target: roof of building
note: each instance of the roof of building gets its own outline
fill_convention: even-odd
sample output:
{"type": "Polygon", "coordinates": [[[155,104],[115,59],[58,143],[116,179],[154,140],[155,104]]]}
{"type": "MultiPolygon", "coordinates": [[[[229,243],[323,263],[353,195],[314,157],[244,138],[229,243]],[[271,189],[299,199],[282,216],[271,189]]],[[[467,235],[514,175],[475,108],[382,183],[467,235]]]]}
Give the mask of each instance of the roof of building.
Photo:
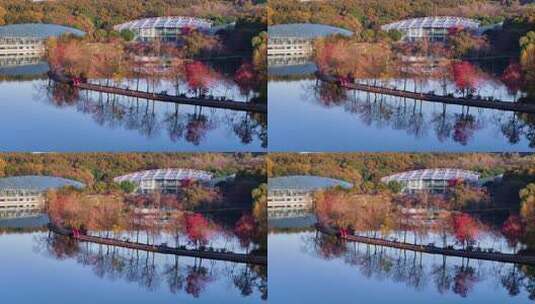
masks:
{"type": "Polygon", "coordinates": [[[382,29],[386,31],[391,30],[403,30],[423,28],[451,28],[458,27],[470,29],[478,29],[480,25],[478,21],[462,17],[448,16],[437,16],[433,17],[425,17],[408,19],[388,24],[382,26],[382,29]]]}
{"type": "Polygon", "coordinates": [[[350,183],[340,180],[326,177],[303,175],[296,175],[294,176],[285,176],[269,178],[268,183],[268,188],[270,191],[283,190],[293,190],[314,191],[339,186],[345,188],[351,188],[353,185],[350,183]]]}
{"type": "Polygon", "coordinates": [[[160,169],[140,171],[125,175],[114,178],[114,181],[119,183],[125,181],[135,182],[134,183],[146,180],[202,180],[209,181],[214,177],[211,173],[204,171],[191,169],[173,168],[168,169],[160,169]]]}
{"type": "Polygon", "coordinates": [[[0,26],[0,38],[10,38],[17,37],[46,39],[50,37],[55,37],[70,33],[79,36],[84,36],[85,32],[79,30],[74,28],[55,24],[35,23],[27,23],[23,24],[12,24],[8,25],[0,26]]]}
{"type": "Polygon", "coordinates": [[[339,35],[350,36],[354,33],[348,30],[332,26],[320,24],[302,23],[296,23],[294,24],[282,24],[270,26],[268,29],[268,33],[269,37],[274,38],[296,38],[313,39],[332,35],[341,34],[339,35]]]}
{"type": "Polygon", "coordinates": [[[155,17],[135,20],[124,23],[114,26],[115,30],[119,31],[127,29],[131,30],[153,28],[197,28],[208,29],[212,27],[212,22],[208,20],[199,18],[179,16],[168,16],[166,17],[155,17]]]}
{"type": "Polygon", "coordinates": [[[59,177],[47,176],[35,176],[14,176],[10,177],[0,178],[0,191],[13,190],[22,190],[43,192],[50,189],[54,189],[61,188],[67,186],[72,186],[80,189],[85,187],[84,184],[76,181],[59,177]]]}
{"type": "Polygon", "coordinates": [[[476,172],[461,169],[449,168],[437,168],[435,169],[425,169],[403,172],[388,176],[382,178],[381,181],[387,183],[393,181],[402,182],[402,181],[425,180],[456,180],[479,181],[479,174],[476,172]]]}

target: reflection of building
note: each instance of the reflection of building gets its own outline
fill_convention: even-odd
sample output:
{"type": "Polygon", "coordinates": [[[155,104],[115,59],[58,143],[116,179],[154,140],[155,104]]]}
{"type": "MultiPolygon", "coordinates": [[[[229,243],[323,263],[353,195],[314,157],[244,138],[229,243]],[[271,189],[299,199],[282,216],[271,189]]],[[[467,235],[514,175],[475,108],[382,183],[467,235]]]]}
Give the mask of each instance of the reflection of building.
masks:
{"type": "Polygon", "coordinates": [[[47,190],[70,186],[80,188],[84,187],[84,185],[75,181],[56,177],[44,176],[18,176],[14,177],[9,177],[0,179],[0,214],[7,214],[14,211],[29,211],[41,210],[44,206],[44,194],[47,190]]]}
{"type": "Polygon", "coordinates": [[[315,176],[286,176],[280,177],[270,178],[268,182],[268,211],[271,212],[288,211],[307,210],[311,210],[313,206],[313,192],[319,190],[338,186],[346,188],[352,187],[352,185],[343,181],[330,178],[315,176]]]}
{"type": "Polygon", "coordinates": [[[313,40],[318,38],[336,34],[347,36],[352,36],[352,32],[344,29],[326,25],[318,24],[309,24],[304,23],[300,24],[283,24],[270,26],[268,30],[268,57],[284,57],[288,58],[293,56],[300,57],[307,57],[311,55],[313,51],[313,40]]]}
{"type": "Polygon", "coordinates": [[[438,169],[426,169],[410,171],[399,173],[382,178],[381,181],[384,183],[396,182],[400,184],[404,193],[413,193],[421,191],[427,191],[433,193],[445,193],[449,188],[461,183],[477,184],[479,180],[479,174],[475,172],[461,169],[442,168],[438,169]]]}
{"type": "Polygon", "coordinates": [[[154,192],[169,193],[178,193],[182,187],[192,182],[199,182],[210,185],[213,185],[213,175],[208,172],[197,170],[176,168],[178,169],[161,169],[141,171],[114,178],[115,182],[119,183],[127,181],[136,185],[136,192],[145,194],[154,192]]]}
{"type": "Polygon", "coordinates": [[[214,34],[218,30],[226,28],[227,26],[214,27],[211,21],[199,18],[178,16],[169,16],[167,17],[158,17],[135,20],[114,26],[114,29],[118,31],[129,30],[133,32],[136,40],[147,41],[157,39],[165,41],[175,41],[182,35],[192,30],[197,30],[207,33],[214,34]]]}
{"type": "Polygon", "coordinates": [[[24,56],[32,57],[41,56],[44,52],[44,41],[51,37],[56,37],[65,34],[71,34],[79,36],[85,35],[85,33],[76,29],[59,25],[51,24],[41,24],[34,23],[30,24],[16,24],[0,26],[0,59],[24,56]]]}
{"type": "Polygon", "coordinates": [[[447,37],[452,29],[461,29],[474,31],[478,31],[480,27],[480,23],[474,20],[460,17],[444,16],[438,16],[436,17],[428,17],[408,19],[388,24],[382,26],[382,30],[387,31],[396,30],[401,32],[405,41],[415,41],[421,39],[428,39],[432,41],[445,41],[447,37]]]}

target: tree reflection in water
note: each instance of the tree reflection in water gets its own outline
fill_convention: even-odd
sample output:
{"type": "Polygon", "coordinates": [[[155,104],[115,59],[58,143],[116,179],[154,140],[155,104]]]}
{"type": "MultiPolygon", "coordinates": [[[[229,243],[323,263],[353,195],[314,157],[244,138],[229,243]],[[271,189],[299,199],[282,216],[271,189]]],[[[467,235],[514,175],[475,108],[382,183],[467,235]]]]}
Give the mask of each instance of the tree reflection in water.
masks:
{"type": "Polygon", "coordinates": [[[104,245],[79,242],[50,233],[36,238],[36,243],[38,250],[49,256],[59,260],[73,259],[82,265],[90,267],[97,277],[114,281],[119,280],[135,283],[149,291],[159,290],[164,283],[172,294],[177,294],[183,292],[198,299],[211,283],[221,280],[228,279],[240,292],[245,297],[258,295],[263,300],[267,300],[267,272],[266,267],[228,262],[206,260],[195,258],[174,256],[170,259],[161,254],[104,245]]]}
{"type": "Polygon", "coordinates": [[[442,104],[441,110],[431,110],[423,105],[431,105],[427,102],[366,92],[346,91],[332,84],[319,81],[311,83],[311,88],[304,87],[303,91],[312,92],[313,96],[304,96],[304,99],[313,100],[326,107],[342,106],[344,110],[357,116],[365,125],[380,128],[389,127],[395,130],[403,130],[416,138],[426,137],[428,130],[433,130],[437,139],[441,142],[451,140],[461,145],[466,145],[475,139],[477,132],[486,128],[495,126],[498,131],[512,144],[518,143],[523,135],[529,142],[529,146],[535,148],[535,115],[529,114],[520,114],[511,112],[473,108],[462,106],[442,104]]]}
{"type": "Polygon", "coordinates": [[[308,253],[326,260],[341,259],[346,263],[356,268],[367,278],[381,280],[390,280],[394,282],[401,283],[416,290],[421,290],[431,287],[435,288],[441,294],[446,294],[450,292],[464,298],[468,298],[477,285],[486,280],[494,280],[495,285],[500,286],[506,290],[510,296],[517,296],[523,291],[527,293],[529,298],[535,301],[535,267],[531,266],[494,262],[473,260],[465,258],[449,257],[443,256],[439,259],[433,259],[431,255],[405,250],[367,244],[343,242],[334,237],[317,233],[304,236],[305,249],[308,253]]]}
{"type": "Polygon", "coordinates": [[[129,97],[84,91],[80,91],[64,84],[50,83],[44,89],[48,101],[59,107],[75,106],[78,111],[90,115],[98,125],[113,128],[123,127],[128,130],[136,130],[144,137],[151,138],[159,136],[162,129],[166,130],[170,139],[174,142],[185,141],[198,146],[203,142],[210,131],[226,126],[239,138],[242,144],[251,144],[256,137],[261,143],[262,147],[267,147],[267,121],[265,115],[234,111],[175,104],[169,104],[129,97]],[[189,113],[184,112],[180,107],[185,107],[189,113]]]}

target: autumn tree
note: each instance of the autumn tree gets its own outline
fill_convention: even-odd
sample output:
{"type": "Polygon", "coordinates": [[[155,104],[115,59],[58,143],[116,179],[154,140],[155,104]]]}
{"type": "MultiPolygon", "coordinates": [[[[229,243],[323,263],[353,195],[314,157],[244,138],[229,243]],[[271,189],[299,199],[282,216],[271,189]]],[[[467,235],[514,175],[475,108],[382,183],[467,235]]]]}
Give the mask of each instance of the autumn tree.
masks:
{"type": "Polygon", "coordinates": [[[188,213],[184,215],[185,228],[188,238],[198,247],[206,244],[213,233],[213,228],[212,230],[211,224],[203,215],[196,213],[192,214],[188,213]]]}
{"type": "Polygon", "coordinates": [[[186,79],[189,87],[196,92],[196,95],[199,96],[212,87],[215,83],[215,73],[206,65],[199,61],[194,61],[186,64],[185,69],[186,75],[186,79]]]}
{"type": "Polygon", "coordinates": [[[469,215],[465,213],[451,215],[451,222],[453,229],[454,235],[458,242],[462,244],[464,250],[468,245],[474,244],[479,233],[479,224],[474,218],[469,215]]]}
{"type": "Polygon", "coordinates": [[[452,69],[454,81],[457,88],[463,95],[463,97],[473,94],[476,92],[481,81],[481,77],[475,66],[469,62],[465,61],[455,62],[452,65],[452,69]]]}
{"type": "Polygon", "coordinates": [[[525,225],[524,221],[520,216],[516,215],[510,215],[507,219],[503,224],[500,230],[507,240],[510,246],[514,247],[515,254],[517,247],[518,243],[524,235],[525,231],[525,225]]]}
{"type": "Polygon", "coordinates": [[[242,246],[246,248],[247,253],[249,252],[250,244],[253,240],[255,236],[256,232],[257,225],[255,219],[252,215],[248,214],[243,214],[240,218],[236,223],[234,228],[234,232],[238,237],[242,246]]]}

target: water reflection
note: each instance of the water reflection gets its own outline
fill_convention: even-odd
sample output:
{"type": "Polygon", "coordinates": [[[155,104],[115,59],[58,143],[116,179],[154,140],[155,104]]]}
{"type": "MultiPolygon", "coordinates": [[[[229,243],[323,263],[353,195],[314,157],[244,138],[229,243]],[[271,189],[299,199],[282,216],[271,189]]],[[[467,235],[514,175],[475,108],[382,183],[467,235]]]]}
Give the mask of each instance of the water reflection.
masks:
{"type": "Polygon", "coordinates": [[[304,237],[307,251],[323,259],[340,259],[353,268],[357,269],[366,279],[387,280],[397,283],[401,283],[416,290],[435,289],[437,293],[442,294],[452,293],[464,298],[469,296],[475,289],[479,288],[478,284],[489,280],[505,289],[510,296],[526,296],[531,300],[535,300],[535,275],[533,266],[511,264],[473,260],[462,258],[444,257],[433,257],[425,254],[398,249],[372,245],[355,243],[342,243],[335,238],[319,234],[312,234],[304,237]]]}
{"type": "Polygon", "coordinates": [[[130,130],[136,130],[141,135],[148,138],[158,137],[161,130],[166,130],[171,141],[176,142],[185,141],[196,146],[200,145],[207,137],[207,133],[215,129],[226,126],[238,137],[242,144],[250,144],[257,140],[261,142],[263,148],[267,148],[267,127],[264,115],[251,113],[175,104],[144,100],[137,98],[84,91],[80,91],[64,84],[50,83],[46,87],[46,101],[58,107],[74,106],[80,112],[91,116],[98,125],[113,128],[121,127],[130,130]]]}
{"type": "MultiPolygon", "coordinates": [[[[535,300],[535,266],[523,265],[430,254],[370,244],[343,241],[338,238],[321,233],[314,228],[315,218],[314,214],[284,216],[270,218],[269,252],[272,271],[272,299],[279,301],[288,301],[295,298],[304,298],[313,303],[328,294],[340,299],[355,298],[383,303],[395,299],[397,303],[459,302],[466,298],[475,303],[493,302],[522,303],[535,300]],[[278,290],[290,282],[299,282],[292,294],[278,290]],[[288,275],[277,274],[284,269],[296,269],[288,275]],[[384,295],[373,291],[388,290],[384,295]],[[330,286],[327,290],[323,288],[328,281],[330,286]],[[295,290],[308,290],[307,294],[295,290]]],[[[355,231],[355,234],[373,236],[391,240],[402,240],[419,244],[433,243],[460,248],[459,239],[464,231],[457,231],[446,222],[438,218],[430,219],[410,218],[411,229],[376,231],[355,231]]],[[[492,248],[496,251],[512,253],[516,252],[518,240],[514,241],[504,236],[500,228],[504,223],[507,213],[492,212],[475,215],[480,223],[477,238],[473,240],[472,247],[492,248]]]]}
{"type": "Polygon", "coordinates": [[[196,258],[182,257],[175,256],[171,257],[142,251],[109,246],[86,243],[81,243],[59,236],[49,234],[36,238],[42,253],[57,260],[75,260],[78,264],[91,268],[94,274],[99,278],[115,281],[122,280],[135,284],[149,291],[156,291],[162,288],[166,288],[173,294],[185,293],[193,298],[200,298],[210,285],[217,281],[227,281],[225,285],[231,283],[240,293],[244,297],[252,297],[267,300],[267,274],[266,267],[226,262],[218,262],[196,258]]]}
{"type": "MultiPolygon", "coordinates": [[[[280,81],[271,80],[269,88],[270,100],[272,142],[276,150],[289,150],[293,148],[292,133],[304,139],[300,141],[300,150],[326,150],[341,149],[348,150],[352,147],[376,151],[388,150],[390,142],[396,150],[414,149],[437,150],[464,150],[468,148],[498,150],[517,150],[522,151],[535,148],[535,127],[533,115],[494,110],[425,102],[398,97],[355,91],[348,91],[331,84],[310,80],[292,81],[288,80],[280,81]],[[371,133],[392,139],[377,142],[369,139],[371,133]],[[304,136],[305,129],[322,137],[321,141],[304,136]],[[294,130],[290,133],[284,133],[284,128],[294,130]]],[[[504,87],[489,84],[480,91],[493,96],[506,98],[510,97],[504,87]]],[[[429,81],[420,91],[427,91],[440,84],[429,81]]],[[[394,81],[391,86],[399,85],[403,81],[394,81]]]]}

